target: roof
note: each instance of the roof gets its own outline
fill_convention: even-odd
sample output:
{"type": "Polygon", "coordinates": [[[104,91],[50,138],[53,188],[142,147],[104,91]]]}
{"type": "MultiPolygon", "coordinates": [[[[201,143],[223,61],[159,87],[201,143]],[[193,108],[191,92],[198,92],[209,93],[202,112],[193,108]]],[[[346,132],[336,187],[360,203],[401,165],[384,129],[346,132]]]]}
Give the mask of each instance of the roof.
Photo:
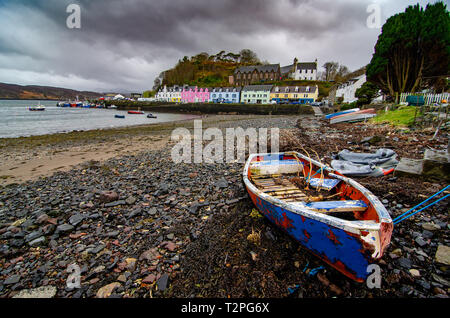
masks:
{"type": "Polygon", "coordinates": [[[255,70],[259,72],[276,72],[279,70],[280,66],[279,64],[266,64],[268,65],[263,65],[245,66],[239,67],[235,69],[234,73],[240,72],[243,73],[247,73],[252,72],[255,70]]]}
{"type": "Polygon", "coordinates": [[[279,94],[288,93],[315,93],[318,88],[317,86],[274,86],[273,87],[271,91],[273,93],[281,93],[279,94]],[[275,91],[278,87],[279,91],[275,91]],[[309,91],[307,91],[307,88],[309,87],[309,91]],[[298,89],[296,92],[296,88],[298,88],[298,89]]]}
{"type": "MultiPolygon", "coordinates": [[[[309,69],[316,70],[317,68],[317,63],[315,62],[307,62],[303,63],[297,63],[297,69],[300,70],[306,69],[307,70],[311,70],[309,69]]],[[[290,72],[290,71],[294,66],[294,64],[290,64],[292,65],[288,65],[283,67],[282,66],[280,70],[281,74],[284,74],[290,72]]]]}
{"type": "Polygon", "coordinates": [[[317,69],[317,63],[315,62],[307,62],[303,63],[297,63],[297,69],[317,69]]]}
{"type": "Polygon", "coordinates": [[[272,89],[273,85],[247,85],[249,86],[244,86],[242,90],[245,91],[270,91],[272,89]]]}
{"type": "Polygon", "coordinates": [[[240,87],[216,87],[209,90],[212,92],[227,92],[227,88],[228,90],[228,92],[240,92],[242,88],[240,87]]]}

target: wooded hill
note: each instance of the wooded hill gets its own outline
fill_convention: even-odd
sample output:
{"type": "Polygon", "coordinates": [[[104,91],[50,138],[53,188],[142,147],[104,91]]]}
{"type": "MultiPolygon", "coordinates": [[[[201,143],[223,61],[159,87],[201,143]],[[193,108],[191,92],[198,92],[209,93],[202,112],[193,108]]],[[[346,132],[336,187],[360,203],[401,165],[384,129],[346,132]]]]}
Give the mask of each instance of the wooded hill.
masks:
{"type": "Polygon", "coordinates": [[[268,64],[268,62],[261,62],[255,53],[247,49],[245,49],[236,54],[231,52],[227,53],[222,51],[214,55],[210,55],[204,52],[191,57],[186,56],[178,62],[174,68],[162,72],[155,81],[153,89],[156,90],[163,85],[169,86],[187,84],[192,86],[207,87],[229,86],[229,76],[233,75],[234,69],[239,66],[268,64]]]}
{"type": "Polygon", "coordinates": [[[61,100],[74,100],[78,96],[79,100],[90,99],[95,99],[103,95],[95,92],[85,91],[80,91],[64,88],[53,87],[45,86],[38,86],[34,85],[24,86],[14,84],[0,83],[0,99],[38,99],[61,100]]]}

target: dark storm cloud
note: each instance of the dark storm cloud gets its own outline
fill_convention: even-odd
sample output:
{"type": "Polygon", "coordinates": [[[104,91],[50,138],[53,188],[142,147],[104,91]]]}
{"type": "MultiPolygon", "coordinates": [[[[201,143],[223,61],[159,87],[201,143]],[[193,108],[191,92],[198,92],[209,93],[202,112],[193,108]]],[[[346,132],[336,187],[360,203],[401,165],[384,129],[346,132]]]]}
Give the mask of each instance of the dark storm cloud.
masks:
{"type": "MultiPolygon", "coordinates": [[[[315,58],[340,61],[354,69],[363,65],[369,61],[379,31],[366,28],[367,6],[375,0],[188,0],[84,0],[0,1],[0,19],[4,30],[0,29],[0,81],[15,80],[37,80],[85,89],[111,89],[124,88],[132,90],[140,90],[150,88],[155,77],[162,71],[174,65],[178,59],[204,51],[213,54],[221,50],[237,52],[244,47],[255,50],[261,58],[276,63],[288,63],[296,56],[310,60],[315,58]],[[66,28],[66,6],[72,3],[81,5],[81,30],[66,28]]],[[[404,8],[409,2],[404,0],[405,4],[399,6],[404,8]]]]}

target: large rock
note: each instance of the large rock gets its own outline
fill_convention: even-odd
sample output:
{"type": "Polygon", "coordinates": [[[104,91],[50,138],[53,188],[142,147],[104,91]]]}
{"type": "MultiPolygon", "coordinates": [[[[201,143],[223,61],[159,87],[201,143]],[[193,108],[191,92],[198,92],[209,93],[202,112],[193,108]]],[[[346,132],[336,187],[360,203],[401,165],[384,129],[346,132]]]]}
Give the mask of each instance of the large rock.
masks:
{"type": "Polygon", "coordinates": [[[114,291],[116,289],[121,286],[121,284],[117,282],[116,282],[109,284],[100,288],[97,292],[96,297],[99,298],[108,298],[114,291]]]}
{"type": "Polygon", "coordinates": [[[398,176],[409,176],[416,177],[421,175],[423,170],[423,161],[419,159],[403,158],[402,157],[400,161],[398,164],[395,169],[395,175],[398,176]]]}
{"type": "Polygon", "coordinates": [[[449,153],[445,150],[446,151],[437,151],[429,149],[426,149],[424,154],[423,167],[423,175],[434,177],[445,180],[450,181],[450,157],[449,153]]]}
{"type": "Polygon", "coordinates": [[[443,245],[439,245],[436,253],[435,258],[436,262],[441,263],[446,265],[450,265],[450,247],[443,245]]]}
{"type": "Polygon", "coordinates": [[[52,298],[56,295],[57,289],[56,287],[52,286],[43,286],[38,288],[22,290],[16,295],[12,297],[14,298],[52,298]]]}
{"type": "Polygon", "coordinates": [[[116,201],[119,199],[119,195],[116,192],[112,191],[103,191],[100,195],[99,200],[104,203],[108,203],[111,202],[116,201]]]}

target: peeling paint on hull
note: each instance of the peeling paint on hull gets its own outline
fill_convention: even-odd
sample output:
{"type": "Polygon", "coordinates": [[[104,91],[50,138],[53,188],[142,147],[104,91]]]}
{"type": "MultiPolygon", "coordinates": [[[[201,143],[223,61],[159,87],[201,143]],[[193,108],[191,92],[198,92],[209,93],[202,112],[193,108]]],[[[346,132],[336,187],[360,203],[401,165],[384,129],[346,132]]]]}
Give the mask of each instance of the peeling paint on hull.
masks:
{"type": "MultiPolygon", "coordinates": [[[[381,257],[385,248],[389,244],[392,231],[392,221],[382,205],[368,190],[352,181],[351,185],[368,197],[369,204],[379,208],[378,212],[381,223],[370,222],[348,221],[336,219],[317,213],[313,213],[305,206],[296,206],[273,198],[259,191],[247,178],[249,162],[256,156],[265,156],[258,154],[250,157],[244,170],[244,183],[253,202],[262,214],[277,226],[286,232],[303,246],[325,262],[346,276],[358,282],[364,282],[368,276],[367,267],[381,257]]],[[[349,183],[347,177],[341,180],[349,183]]],[[[334,172],[330,167],[330,172],[334,172]]]]}

